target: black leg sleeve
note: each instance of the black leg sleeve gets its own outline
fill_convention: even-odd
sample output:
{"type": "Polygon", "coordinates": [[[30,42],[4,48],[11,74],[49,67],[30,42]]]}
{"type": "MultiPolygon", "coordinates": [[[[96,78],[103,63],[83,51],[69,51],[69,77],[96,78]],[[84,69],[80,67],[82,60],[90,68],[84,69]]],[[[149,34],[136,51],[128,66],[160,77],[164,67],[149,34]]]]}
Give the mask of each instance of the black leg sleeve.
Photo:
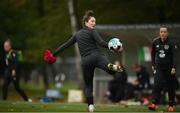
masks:
{"type": "Polygon", "coordinates": [[[88,105],[93,104],[94,104],[93,97],[93,83],[94,71],[95,67],[91,66],[88,64],[87,65],[85,61],[82,66],[83,73],[83,77],[85,82],[85,94],[88,105]]]}
{"type": "Polygon", "coordinates": [[[7,100],[8,92],[8,87],[11,81],[10,77],[6,76],[4,79],[3,85],[2,88],[2,92],[3,100],[7,100]]]}
{"type": "Polygon", "coordinates": [[[20,87],[19,85],[19,81],[18,77],[14,77],[13,79],[13,83],[16,90],[21,96],[25,101],[28,101],[28,98],[24,92],[20,87]]]}
{"type": "Polygon", "coordinates": [[[153,99],[152,102],[156,104],[159,104],[161,95],[161,92],[163,88],[164,83],[163,82],[163,75],[162,74],[164,73],[160,72],[162,71],[157,69],[155,74],[154,77],[154,84],[152,92],[153,99]]]}
{"type": "Polygon", "coordinates": [[[170,72],[170,70],[165,73],[166,75],[166,79],[165,77],[166,81],[166,88],[168,92],[169,101],[169,105],[172,106],[174,105],[175,101],[175,95],[176,83],[175,79],[176,81],[175,75],[171,75],[170,72]]]}

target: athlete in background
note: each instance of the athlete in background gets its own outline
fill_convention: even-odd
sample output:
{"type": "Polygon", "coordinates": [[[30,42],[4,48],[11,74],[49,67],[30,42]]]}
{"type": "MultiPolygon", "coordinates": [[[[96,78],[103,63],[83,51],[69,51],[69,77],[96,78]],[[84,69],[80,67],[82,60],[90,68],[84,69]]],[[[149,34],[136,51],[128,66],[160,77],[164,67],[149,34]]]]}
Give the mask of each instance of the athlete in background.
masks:
{"type": "MultiPolygon", "coordinates": [[[[94,111],[93,89],[93,82],[94,72],[95,68],[99,68],[111,74],[115,74],[115,71],[122,71],[122,70],[121,66],[115,65],[110,63],[110,62],[101,52],[98,46],[98,45],[105,48],[108,48],[108,43],[104,41],[94,27],[95,27],[96,23],[96,20],[93,12],[91,11],[87,11],[84,16],[83,19],[83,28],[80,30],[66,42],[58,47],[52,56],[50,51],[46,51],[45,58],[46,62],[51,63],[55,62],[55,56],[59,53],[63,51],[63,50],[76,43],[78,44],[78,48],[79,48],[82,60],[82,66],[83,76],[85,83],[85,95],[87,102],[89,111],[92,112],[94,111]]],[[[117,52],[118,52],[122,50],[123,49],[118,49],[120,50],[113,50],[117,52]]]]}
{"type": "Polygon", "coordinates": [[[158,109],[157,108],[157,104],[159,103],[161,94],[161,92],[164,88],[168,92],[169,100],[169,104],[168,111],[174,111],[175,94],[176,84],[176,74],[177,50],[177,46],[172,40],[170,36],[169,38],[169,31],[168,27],[164,26],[161,26],[159,32],[160,36],[153,41],[152,46],[152,68],[154,75],[154,85],[152,93],[153,97],[153,101],[152,102],[149,106],[149,109],[154,110],[158,109]]]}

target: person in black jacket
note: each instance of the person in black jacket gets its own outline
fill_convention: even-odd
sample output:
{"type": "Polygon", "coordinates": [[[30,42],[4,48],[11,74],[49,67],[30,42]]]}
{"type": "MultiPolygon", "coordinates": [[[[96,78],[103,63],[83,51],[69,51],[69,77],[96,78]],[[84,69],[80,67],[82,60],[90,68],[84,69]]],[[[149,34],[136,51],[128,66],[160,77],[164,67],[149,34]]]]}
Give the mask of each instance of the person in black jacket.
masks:
{"type": "Polygon", "coordinates": [[[134,64],[133,65],[133,70],[136,74],[137,78],[133,84],[134,84],[136,90],[143,90],[144,88],[148,89],[146,88],[150,88],[150,76],[148,72],[147,71],[146,67],[143,66],[137,63],[136,63],[134,64]]]}
{"type": "Polygon", "coordinates": [[[12,40],[8,39],[4,42],[4,49],[6,53],[5,60],[6,67],[5,68],[5,73],[3,86],[2,88],[3,100],[7,100],[8,92],[8,87],[11,81],[12,81],[16,90],[21,96],[25,101],[31,101],[31,99],[28,99],[28,98],[24,92],[20,87],[19,82],[19,78],[18,74],[19,70],[18,67],[19,69],[18,55],[16,51],[14,50],[13,50],[11,41],[12,40]]]}
{"type": "Polygon", "coordinates": [[[108,95],[105,95],[109,97],[108,98],[111,102],[115,103],[120,102],[120,101],[125,99],[127,96],[128,95],[124,92],[126,92],[127,78],[127,74],[124,67],[122,66],[119,61],[115,61],[115,63],[113,64],[120,65],[121,65],[121,66],[123,69],[123,71],[121,72],[117,72],[113,75],[113,79],[109,81],[108,86],[108,90],[106,94],[108,95]]]}
{"type": "Polygon", "coordinates": [[[157,105],[159,102],[161,92],[164,88],[168,92],[169,100],[169,104],[168,111],[174,111],[175,92],[176,86],[175,82],[176,78],[175,73],[176,75],[176,70],[177,54],[177,50],[178,46],[172,40],[170,36],[169,38],[168,27],[164,26],[161,26],[160,29],[160,37],[159,37],[155,39],[154,40],[152,44],[152,68],[154,75],[154,85],[152,93],[153,95],[153,100],[151,104],[149,105],[149,109],[154,110],[158,109],[157,108],[157,105]]]}
{"type": "MultiPolygon", "coordinates": [[[[94,71],[96,67],[102,69],[107,72],[111,74],[115,74],[115,71],[122,71],[121,67],[117,65],[112,64],[100,51],[98,45],[105,48],[108,48],[108,43],[103,40],[95,28],[96,20],[94,15],[92,11],[87,11],[83,18],[83,28],[80,30],[65,43],[60,46],[53,52],[53,56],[55,56],[60,52],[61,52],[68,47],[76,43],[78,44],[78,47],[81,55],[82,61],[82,66],[83,76],[85,83],[85,94],[88,105],[89,111],[93,111],[94,109],[93,90],[93,83],[94,71]]],[[[119,50],[115,51],[118,52],[119,50]]]]}

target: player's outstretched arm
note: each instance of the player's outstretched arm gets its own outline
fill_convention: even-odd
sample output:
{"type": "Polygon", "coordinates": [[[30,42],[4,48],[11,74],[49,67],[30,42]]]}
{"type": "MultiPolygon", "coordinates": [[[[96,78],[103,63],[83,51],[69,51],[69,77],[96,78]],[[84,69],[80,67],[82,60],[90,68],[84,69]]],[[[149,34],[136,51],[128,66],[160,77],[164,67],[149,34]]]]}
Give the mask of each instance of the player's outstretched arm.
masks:
{"type": "Polygon", "coordinates": [[[61,45],[53,52],[51,50],[47,49],[46,50],[44,55],[44,59],[47,64],[51,64],[55,62],[56,60],[56,55],[60,52],[72,45],[76,42],[75,36],[74,36],[72,37],[68,40],[68,41],[61,45]]]}
{"type": "Polygon", "coordinates": [[[99,45],[105,48],[108,48],[108,43],[103,40],[99,34],[94,28],[92,31],[92,34],[94,38],[98,44],[99,45]]]}
{"type": "Polygon", "coordinates": [[[75,43],[76,43],[76,39],[75,36],[72,36],[68,41],[58,47],[53,53],[54,57],[55,56],[60,52],[69,47],[75,43]]]}

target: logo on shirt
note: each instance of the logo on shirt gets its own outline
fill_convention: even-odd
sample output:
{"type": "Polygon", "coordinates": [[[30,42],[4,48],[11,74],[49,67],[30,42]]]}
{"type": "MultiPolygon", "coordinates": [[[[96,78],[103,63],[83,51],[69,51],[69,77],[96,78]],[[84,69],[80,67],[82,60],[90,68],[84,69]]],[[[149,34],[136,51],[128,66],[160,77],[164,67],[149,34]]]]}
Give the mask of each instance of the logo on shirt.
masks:
{"type": "Polygon", "coordinates": [[[159,48],[159,45],[156,45],[157,48],[159,48]]]}
{"type": "Polygon", "coordinates": [[[165,56],[165,51],[163,50],[159,50],[159,57],[161,58],[165,58],[166,54],[165,56]]]}
{"type": "Polygon", "coordinates": [[[164,49],[167,50],[169,49],[169,45],[164,45],[164,49]]]}

